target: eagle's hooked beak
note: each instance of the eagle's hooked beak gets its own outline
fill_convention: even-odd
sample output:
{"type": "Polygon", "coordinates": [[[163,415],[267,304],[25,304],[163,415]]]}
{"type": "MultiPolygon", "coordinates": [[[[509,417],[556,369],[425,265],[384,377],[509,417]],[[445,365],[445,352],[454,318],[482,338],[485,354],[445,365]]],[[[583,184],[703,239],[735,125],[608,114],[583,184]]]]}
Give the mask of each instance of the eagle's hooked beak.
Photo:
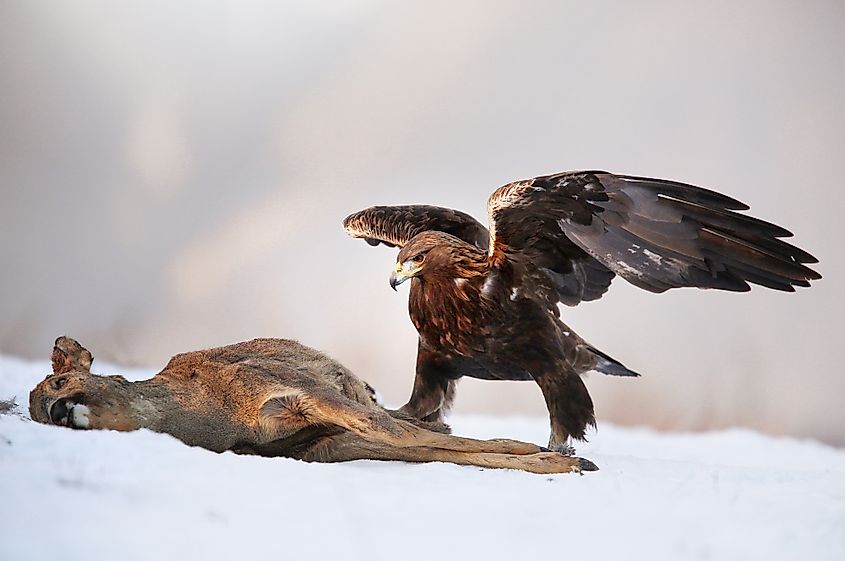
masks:
{"type": "Polygon", "coordinates": [[[412,264],[407,261],[405,264],[397,263],[396,267],[390,276],[389,281],[391,288],[396,292],[396,287],[415,275],[419,271],[419,267],[414,268],[412,264]]]}

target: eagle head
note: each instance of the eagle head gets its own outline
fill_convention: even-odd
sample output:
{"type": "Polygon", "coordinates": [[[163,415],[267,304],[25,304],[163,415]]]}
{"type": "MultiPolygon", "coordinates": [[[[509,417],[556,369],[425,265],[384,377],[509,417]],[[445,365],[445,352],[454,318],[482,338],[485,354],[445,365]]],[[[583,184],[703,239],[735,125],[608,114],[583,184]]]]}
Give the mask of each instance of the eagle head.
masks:
{"type": "Polygon", "coordinates": [[[395,267],[390,276],[390,286],[395,290],[398,285],[411,278],[418,276],[454,278],[467,278],[486,263],[486,253],[475,246],[447,233],[436,231],[427,231],[414,236],[400,250],[395,267]]]}

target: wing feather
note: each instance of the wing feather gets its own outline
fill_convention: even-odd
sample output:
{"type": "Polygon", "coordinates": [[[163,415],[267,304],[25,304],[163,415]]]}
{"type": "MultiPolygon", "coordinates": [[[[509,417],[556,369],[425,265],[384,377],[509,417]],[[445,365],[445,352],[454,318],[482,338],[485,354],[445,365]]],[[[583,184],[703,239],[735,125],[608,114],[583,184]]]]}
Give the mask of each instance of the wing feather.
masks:
{"type": "Polygon", "coordinates": [[[456,210],[441,207],[424,205],[405,205],[403,206],[374,206],[352,214],[344,219],[343,227],[350,236],[363,239],[372,246],[383,244],[392,247],[401,247],[417,234],[430,230],[446,232],[486,250],[489,235],[487,229],[470,215],[456,210]]]}
{"type": "MultiPolygon", "coordinates": [[[[493,193],[488,202],[490,225],[489,255],[494,264],[510,254],[523,254],[533,261],[548,259],[549,248],[570,259],[570,271],[561,271],[567,264],[545,266],[555,273],[549,275],[556,284],[577,283],[576,267],[602,267],[610,273],[607,284],[615,273],[635,285],[653,292],[688,286],[747,292],[750,283],[791,292],[797,286],[804,287],[821,276],[805,264],[818,262],[811,254],[779,239],[792,236],[791,232],[777,225],[736,212],[750,208],[740,201],[710,190],[677,182],[592,171],[562,173],[507,184],[493,193]]],[[[596,279],[581,278],[582,286],[596,287],[596,279]]]]}

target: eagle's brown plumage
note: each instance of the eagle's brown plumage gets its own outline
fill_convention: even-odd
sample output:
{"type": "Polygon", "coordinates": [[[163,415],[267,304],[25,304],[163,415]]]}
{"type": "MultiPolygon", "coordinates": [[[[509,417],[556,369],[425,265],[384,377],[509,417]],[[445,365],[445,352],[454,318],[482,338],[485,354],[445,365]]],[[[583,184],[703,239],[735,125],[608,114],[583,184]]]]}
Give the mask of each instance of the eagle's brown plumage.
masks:
{"type": "Polygon", "coordinates": [[[818,262],[810,254],[779,239],[793,234],[778,226],[734,211],[749,209],[745,204],[716,192],[676,182],[594,172],[567,172],[507,184],[494,192],[488,200],[490,231],[468,215],[449,209],[427,206],[373,207],[346,217],[344,227],[351,236],[401,248],[391,285],[413,278],[408,309],[420,336],[414,390],[404,411],[418,417],[436,421],[453,400],[455,381],[463,375],[484,379],[535,380],[543,392],[551,416],[551,448],[565,449],[568,436],[583,439],[586,428],[594,423],[593,405],[580,375],[589,370],[627,376],[637,375],[581,339],[559,319],[558,303],[569,305],[600,298],[616,275],[653,293],[677,287],[695,287],[747,292],[750,283],[788,292],[822,277],[805,264],[818,262]]]}

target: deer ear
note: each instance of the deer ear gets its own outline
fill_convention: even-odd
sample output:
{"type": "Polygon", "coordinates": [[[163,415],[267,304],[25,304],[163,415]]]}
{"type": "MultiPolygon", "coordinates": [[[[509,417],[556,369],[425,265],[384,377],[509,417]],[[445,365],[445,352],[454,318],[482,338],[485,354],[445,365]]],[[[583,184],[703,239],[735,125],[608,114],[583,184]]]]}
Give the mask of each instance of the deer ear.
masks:
{"type": "Polygon", "coordinates": [[[59,374],[71,371],[80,371],[90,372],[93,357],[89,351],[83,347],[75,340],[65,336],[58,338],[55,342],[51,357],[52,367],[54,374],[59,374]]]}

